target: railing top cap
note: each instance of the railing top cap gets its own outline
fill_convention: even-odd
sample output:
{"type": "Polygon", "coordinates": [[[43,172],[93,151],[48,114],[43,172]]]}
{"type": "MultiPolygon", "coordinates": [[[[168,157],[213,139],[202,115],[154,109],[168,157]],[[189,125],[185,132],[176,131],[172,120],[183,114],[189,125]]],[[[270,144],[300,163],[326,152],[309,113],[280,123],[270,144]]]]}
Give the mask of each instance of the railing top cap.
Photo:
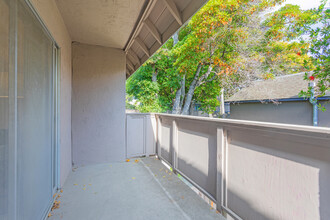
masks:
{"type": "Polygon", "coordinates": [[[161,117],[165,117],[177,119],[182,119],[195,120],[209,122],[222,124],[226,126],[232,126],[236,127],[238,126],[256,128],[262,128],[276,130],[287,130],[301,132],[317,133],[325,135],[330,138],[330,128],[324,127],[318,127],[299,125],[289,124],[277,123],[265,122],[253,121],[243,120],[231,119],[213,118],[185,115],[168,114],[160,113],[126,113],[129,115],[155,115],[161,117]]]}

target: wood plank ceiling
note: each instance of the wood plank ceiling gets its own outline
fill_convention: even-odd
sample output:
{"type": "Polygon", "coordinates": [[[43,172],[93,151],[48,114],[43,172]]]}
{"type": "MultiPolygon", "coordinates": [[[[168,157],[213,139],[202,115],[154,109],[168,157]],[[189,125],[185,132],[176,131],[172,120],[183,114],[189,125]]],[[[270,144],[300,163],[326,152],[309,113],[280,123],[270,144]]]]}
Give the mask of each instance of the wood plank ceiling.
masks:
{"type": "Polygon", "coordinates": [[[127,79],[131,75],[154,53],[159,49],[161,45],[167,41],[183,24],[207,2],[207,0],[149,0],[147,5],[128,42],[124,49],[126,53],[126,69],[127,67],[126,75],[127,79]]]}

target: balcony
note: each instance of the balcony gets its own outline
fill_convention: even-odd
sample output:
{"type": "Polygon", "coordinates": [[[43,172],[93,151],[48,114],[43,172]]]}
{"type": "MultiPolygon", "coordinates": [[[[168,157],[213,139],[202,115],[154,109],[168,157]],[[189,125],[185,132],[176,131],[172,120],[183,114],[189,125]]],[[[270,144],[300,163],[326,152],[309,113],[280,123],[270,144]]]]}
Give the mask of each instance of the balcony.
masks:
{"type": "Polygon", "coordinates": [[[223,215],[229,219],[326,219],[330,214],[326,207],[330,202],[330,192],[328,186],[330,182],[330,129],[324,128],[224,119],[216,119],[188,116],[160,114],[133,114],[126,114],[126,129],[127,157],[131,158],[130,162],[114,163],[79,167],[69,176],[59,199],[61,203],[60,208],[53,211],[51,219],[91,219],[93,215],[100,219],[110,217],[116,219],[223,219],[223,215]],[[158,157],[149,156],[154,154],[158,157]]]}
{"type": "Polygon", "coordinates": [[[77,168],[68,178],[63,188],[63,193],[59,193],[60,198],[56,199],[61,202],[59,208],[52,211],[52,216],[48,219],[78,219],[82,220],[87,219],[178,219],[224,219],[217,211],[205,202],[185,183],[155,157],[150,157],[139,159],[133,159],[129,162],[113,163],[87,166],[77,168]]]}
{"type": "Polygon", "coordinates": [[[208,0],[99,0],[89,1],[67,0],[0,0],[0,192],[0,220],[43,220],[51,213],[50,219],[88,220],[109,219],[241,219],[249,220],[266,219],[310,220],[330,218],[330,129],[315,127],[161,114],[125,114],[125,80],[132,74],[205,4],[208,0]]]}

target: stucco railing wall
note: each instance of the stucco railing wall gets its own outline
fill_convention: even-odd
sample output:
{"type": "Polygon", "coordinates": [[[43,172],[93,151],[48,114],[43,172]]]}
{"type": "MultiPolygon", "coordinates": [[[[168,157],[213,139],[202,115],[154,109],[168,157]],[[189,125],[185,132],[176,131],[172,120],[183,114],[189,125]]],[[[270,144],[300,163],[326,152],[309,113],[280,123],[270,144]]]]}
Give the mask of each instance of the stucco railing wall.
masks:
{"type": "Polygon", "coordinates": [[[191,182],[201,191],[217,204],[217,209],[229,217],[236,219],[248,219],[252,220],[261,219],[330,219],[330,129],[313,127],[237,120],[225,119],[220,119],[162,114],[155,114],[157,123],[156,148],[157,155],[179,173],[191,182]]]}
{"type": "Polygon", "coordinates": [[[126,116],[126,158],[131,158],[135,157],[155,155],[156,147],[156,119],[154,114],[129,113],[127,113],[126,116]]]}

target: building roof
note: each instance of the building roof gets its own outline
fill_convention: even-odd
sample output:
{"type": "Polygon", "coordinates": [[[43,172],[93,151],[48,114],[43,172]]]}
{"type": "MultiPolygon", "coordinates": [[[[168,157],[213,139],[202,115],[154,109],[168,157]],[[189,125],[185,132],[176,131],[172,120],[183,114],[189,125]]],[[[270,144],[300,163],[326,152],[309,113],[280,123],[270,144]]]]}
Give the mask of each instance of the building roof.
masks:
{"type": "MultiPolygon", "coordinates": [[[[304,78],[304,73],[297,73],[299,74],[294,74],[277,77],[275,79],[261,80],[254,81],[250,86],[242,89],[226,100],[226,102],[232,102],[251,101],[274,100],[274,101],[278,100],[289,99],[301,99],[299,96],[300,91],[307,90],[308,86],[308,82],[304,78]]],[[[325,95],[330,97],[330,91],[325,95]]]]}

